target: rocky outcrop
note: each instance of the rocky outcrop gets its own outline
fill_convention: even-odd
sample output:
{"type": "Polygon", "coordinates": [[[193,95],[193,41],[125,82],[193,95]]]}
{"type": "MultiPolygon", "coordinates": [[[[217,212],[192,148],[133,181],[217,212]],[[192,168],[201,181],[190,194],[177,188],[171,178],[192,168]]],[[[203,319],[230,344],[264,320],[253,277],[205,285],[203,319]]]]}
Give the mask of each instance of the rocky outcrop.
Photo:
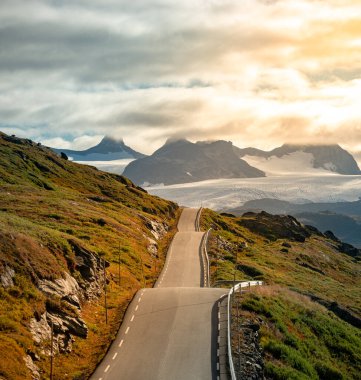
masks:
{"type": "Polygon", "coordinates": [[[11,267],[7,266],[6,265],[0,274],[0,279],[1,285],[5,288],[9,287],[14,286],[13,278],[15,277],[15,272],[11,267]]]}
{"type": "Polygon", "coordinates": [[[152,220],[148,218],[143,215],[139,215],[141,219],[145,222],[145,224],[149,231],[153,236],[155,238],[150,238],[149,236],[145,236],[148,241],[147,249],[150,254],[154,257],[158,257],[158,245],[157,241],[161,239],[165,236],[167,232],[169,227],[166,223],[162,223],[152,220]]]}
{"type": "Polygon", "coordinates": [[[75,278],[68,273],[64,271],[64,278],[55,279],[54,281],[48,280],[40,280],[38,286],[39,289],[45,294],[49,296],[55,296],[60,298],[79,308],[80,308],[80,304],[81,290],[75,278]]]}
{"type": "Polygon", "coordinates": [[[355,247],[350,244],[343,242],[334,235],[332,231],[325,231],[324,236],[335,242],[335,248],[340,252],[348,255],[354,258],[358,257],[361,258],[361,249],[359,249],[355,247]]]}
{"type": "Polygon", "coordinates": [[[102,291],[104,282],[103,272],[104,266],[108,268],[109,263],[105,261],[96,254],[88,250],[83,247],[75,240],[69,240],[69,243],[71,246],[75,255],[76,265],[74,269],[80,272],[81,278],[78,284],[81,289],[81,292],[84,299],[88,300],[95,299],[99,297],[102,291]]]}
{"type": "MultiPolygon", "coordinates": [[[[25,363],[26,367],[30,370],[31,374],[32,380],[40,380],[41,378],[38,366],[37,367],[33,360],[33,359],[30,355],[26,355],[24,358],[25,363]]],[[[1,376],[0,378],[1,380],[1,376]]]]}
{"type": "Polygon", "coordinates": [[[64,313],[59,313],[57,314],[46,312],[40,316],[39,320],[33,317],[30,321],[30,331],[32,334],[35,344],[41,348],[43,354],[50,355],[51,326],[53,326],[54,339],[53,346],[56,353],[66,353],[72,351],[72,344],[74,340],[73,336],[77,336],[82,338],[86,338],[88,333],[88,329],[85,323],[80,316],[73,317],[64,313]]]}
{"type": "Polygon", "coordinates": [[[258,213],[248,212],[243,215],[244,217],[237,222],[239,224],[258,234],[259,234],[272,241],[279,239],[286,239],[292,241],[303,242],[313,234],[317,234],[322,235],[317,229],[308,227],[303,225],[293,217],[288,215],[272,215],[264,212],[258,213]]]}
{"type": "Polygon", "coordinates": [[[51,335],[51,325],[53,328],[54,338],[54,349],[56,353],[66,353],[72,351],[72,345],[74,340],[74,336],[86,338],[89,330],[81,317],[81,306],[84,301],[98,298],[102,292],[104,285],[104,277],[103,273],[104,267],[108,267],[109,263],[100,258],[97,254],[88,250],[83,247],[74,239],[69,241],[75,256],[75,265],[70,269],[74,274],[78,272],[77,279],[68,272],[64,272],[62,277],[53,280],[47,279],[40,279],[37,284],[38,289],[42,291],[47,297],[46,307],[47,311],[41,315],[38,315],[31,319],[29,327],[36,345],[38,345],[44,354],[50,355],[49,343],[51,335]]]}

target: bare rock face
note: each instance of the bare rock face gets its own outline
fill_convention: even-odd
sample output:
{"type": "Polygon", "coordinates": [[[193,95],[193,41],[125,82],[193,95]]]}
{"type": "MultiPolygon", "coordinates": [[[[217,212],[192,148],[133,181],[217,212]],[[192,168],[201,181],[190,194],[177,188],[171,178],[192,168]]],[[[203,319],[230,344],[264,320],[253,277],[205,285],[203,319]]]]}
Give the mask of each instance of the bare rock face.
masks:
{"type": "Polygon", "coordinates": [[[33,336],[34,341],[38,346],[42,346],[42,352],[46,355],[50,355],[51,324],[53,326],[54,338],[53,346],[55,353],[67,353],[72,351],[72,344],[74,340],[74,336],[78,336],[83,338],[87,338],[88,329],[85,323],[80,316],[74,317],[64,314],[54,314],[46,312],[41,315],[40,319],[32,318],[30,322],[30,330],[33,336]]]}
{"type": "Polygon", "coordinates": [[[146,227],[150,230],[148,231],[152,234],[153,238],[146,236],[145,237],[148,241],[147,251],[155,258],[158,254],[158,247],[157,240],[159,240],[163,238],[166,234],[168,230],[168,225],[165,223],[161,223],[150,219],[142,215],[139,216],[145,221],[146,227]]]}
{"type": "Polygon", "coordinates": [[[96,254],[88,250],[81,246],[74,240],[69,240],[69,242],[72,247],[75,254],[77,264],[76,269],[81,275],[83,281],[79,283],[83,296],[86,300],[90,300],[95,299],[99,297],[102,291],[104,278],[102,273],[104,266],[108,267],[109,263],[104,261],[96,254]]]}
{"type": "Polygon", "coordinates": [[[64,271],[64,278],[60,278],[53,281],[49,280],[40,280],[38,286],[41,291],[47,295],[56,296],[67,301],[78,308],[80,308],[80,294],[81,290],[75,278],[68,273],[64,271]]]}
{"type": "Polygon", "coordinates": [[[86,300],[94,299],[99,297],[102,291],[104,285],[103,268],[110,265],[96,254],[84,248],[75,240],[69,241],[75,254],[76,264],[73,270],[78,272],[77,280],[69,272],[64,272],[63,276],[54,280],[46,279],[39,280],[37,286],[48,297],[51,302],[47,305],[47,311],[39,317],[30,319],[30,330],[33,336],[34,341],[41,349],[45,355],[50,355],[51,325],[53,328],[53,346],[55,353],[67,353],[71,352],[75,336],[86,339],[89,329],[81,317],[81,309],[82,303],[86,300]]]}
{"type": "Polygon", "coordinates": [[[31,356],[30,355],[26,355],[24,358],[25,364],[27,367],[31,372],[31,374],[32,380],[39,380],[41,379],[39,371],[39,369],[35,364],[31,356]]]}
{"type": "Polygon", "coordinates": [[[10,267],[9,266],[5,266],[5,267],[1,274],[0,275],[0,279],[1,285],[5,288],[9,287],[14,286],[14,284],[13,279],[15,275],[15,271],[10,267]]]}

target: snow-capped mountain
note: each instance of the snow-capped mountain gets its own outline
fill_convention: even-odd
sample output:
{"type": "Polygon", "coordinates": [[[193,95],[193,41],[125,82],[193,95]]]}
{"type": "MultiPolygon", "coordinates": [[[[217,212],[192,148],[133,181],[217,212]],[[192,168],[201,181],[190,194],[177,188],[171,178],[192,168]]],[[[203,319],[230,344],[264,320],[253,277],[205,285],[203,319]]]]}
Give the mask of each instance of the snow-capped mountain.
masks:
{"type": "Polygon", "coordinates": [[[134,159],[145,157],[145,155],[134,150],[128,146],[124,143],[123,139],[116,139],[111,137],[105,136],[99,144],[86,150],[82,151],[69,150],[67,149],[52,148],[55,152],[59,154],[62,152],[66,154],[69,158],[75,161],[106,161],[121,160],[125,159],[129,160],[134,159]]]}
{"type": "Polygon", "coordinates": [[[234,148],[237,154],[251,165],[263,171],[268,175],[291,174],[302,174],[306,173],[315,174],[325,174],[331,172],[346,175],[360,175],[361,172],[353,156],[338,145],[298,145],[287,144],[268,152],[253,148],[246,148],[244,149],[234,148]]]}
{"type": "Polygon", "coordinates": [[[166,144],[156,151],[151,156],[139,159],[130,163],[124,171],[124,175],[136,183],[141,185],[150,184],[163,184],[167,185],[179,183],[184,183],[200,181],[209,179],[226,178],[241,178],[264,177],[265,173],[251,166],[246,162],[238,157],[231,142],[222,141],[193,143],[186,140],[169,140],[166,144]]]}

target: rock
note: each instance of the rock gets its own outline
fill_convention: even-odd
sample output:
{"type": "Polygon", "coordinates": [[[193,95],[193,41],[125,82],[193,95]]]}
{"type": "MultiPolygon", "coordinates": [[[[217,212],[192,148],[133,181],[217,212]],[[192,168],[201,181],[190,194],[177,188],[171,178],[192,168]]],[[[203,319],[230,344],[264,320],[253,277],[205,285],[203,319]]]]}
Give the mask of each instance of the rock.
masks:
{"type": "Polygon", "coordinates": [[[260,234],[270,241],[274,241],[278,239],[285,239],[298,242],[303,242],[312,235],[313,232],[299,222],[294,217],[287,215],[272,215],[263,211],[260,213],[250,213],[244,214],[244,217],[237,222],[242,226],[247,228],[251,231],[260,234]]]}
{"type": "Polygon", "coordinates": [[[11,267],[7,266],[6,265],[3,271],[0,276],[1,285],[5,288],[9,287],[14,286],[13,278],[15,277],[15,272],[11,267]]]}
{"type": "Polygon", "coordinates": [[[80,298],[79,300],[80,293],[80,289],[79,285],[75,279],[68,273],[64,271],[64,278],[60,278],[52,281],[50,280],[39,280],[38,287],[41,291],[47,295],[56,296],[67,301],[78,308],[80,308],[80,298]]]}
{"type": "Polygon", "coordinates": [[[147,237],[148,242],[147,249],[150,254],[154,257],[156,257],[158,254],[158,247],[157,243],[154,239],[148,238],[147,237]]]}
{"type": "Polygon", "coordinates": [[[140,215],[141,219],[144,221],[146,226],[150,231],[156,240],[158,240],[162,238],[166,235],[168,229],[168,225],[166,223],[162,223],[152,220],[148,218],[143,215],[140,215]]]}
{"type": "Polygon", "coordinates": [[[40,380],[41,376],[40,378],[39,368],[35,365],[31,356],[30,355],[26,355],[24,358],[25,364],[27,368],[31,371],[31,374],[32,380],[40,380]]]}
{"type": "Polygon", "coordinates": [[[76,267],[75,269],[79,271],[84,282],[80,283],[79,286],[81,287],[83,296],[88,300],[94,299],[99,297],[102,292],[104,280],[103,271],[105,262],[105,267],[109,267],[110,264],[102,259],[96,254],[84,248],[74,239],[70,239],[69,242],[75,254],[76,262],[76,267]]]}
{"type": "Polygon", "coordinates": [[[33,337],[33,340],[38,344],[42,343],[42,342],[50,339],[51,335],[51,329],[49,325],[46,317],[46,313],[45,313],[43,314],[42,314],[39,321],[38,321],[34,318],[33,317],[30,321],[30,331],[33,337]]]}

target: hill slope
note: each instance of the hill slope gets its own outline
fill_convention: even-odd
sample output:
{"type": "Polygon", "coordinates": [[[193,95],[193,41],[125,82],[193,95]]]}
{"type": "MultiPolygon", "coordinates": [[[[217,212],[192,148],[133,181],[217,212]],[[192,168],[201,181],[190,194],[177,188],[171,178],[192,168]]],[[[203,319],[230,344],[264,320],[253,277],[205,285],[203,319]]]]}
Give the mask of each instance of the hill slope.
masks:
{"type": "Polygon", "coordinates": [[[7,379],[29,379],[33,377],[49,378],[50,330],[51,322],[54,327],[56,359],[55,379],[87,378],[104,354],[131,298],[140,287],[152,286],[162,265],[167,244],[178,213],[176,204],[151,196],[124,177],[99,171],[93,167],[77,164],[61,158],[47,148],[37,145],[31,141],[8,136],[0,132],[0,351],[0,377],[7,379]],[[107,285],[108,324],[105,324],[104,293],[105,277],[107,285]]]}
{"type": "Polygon", "coordinates": [[[241,215],[246,212],[251,211],[265,211],[274,214],[288,214],[294,216],[305,224],[313,225],[323,232],[330,230],[338,237],[346,242],[361,248],[361,199],[353,202],[313,203],[297,204],[270,198],[266,198],[245,202],[242,206],[225,211],[237,215],[241,215]]]}
{"type": "MultiPolygon", "coordinates": [[[[210,257],[212,283],[232,284],[234,276],[238,280],[256,279],[265,281],[265,286],[256,291],[244,295],[240,301],[241,319],[238,320],[237,331],[254,349],[260,345],[263,351],[258,350],[257,355],[263,356],[265,377],[269,379],[358,379],[361,368],[361,298],[360,294],[361,280],[361,250],[355,250],[347,254],[343,252],[343,244],[331,235],[324,235],[314,228],[305,226],[292,217],[272,215],[265,213],[249,213],[241,217],[217,214],[206,209],[202,214],[201,224],[205,230],[212,227],[208,250],[210,257]]],[[[254,353],[250,355],[251,347],[242,345],[240,359],[237,353],[237,337],[235,332],[234,337],[235,363],[242,362],[251,379],[254,353]]],[[[239,312],[234,308],[234,317],[239,312]]]]}
{"type": "Polygon", "coordinates": [[[268,152],[253,148],[249,148],[243,149],[235,148],[235,152],[241,157],[251,164],[263,170],[271,172],[293,171],[295,173],[301,172],[299,170],[322,169],[322,170],[347,175],[360,175],[361,171],[352,155],[338,145],[301,145],[285,144],[282,146],[274,149],[268,152]]]}
{"type": "Polygon", "coordinates": [[[125,168],[124,175],[133,181],[138,184],[150,183],[151,184],[158,184],[162,183],[166,185],[199,181],[218,178],[236,178],[259,177],[265,176],[263,172],[248,165],[245,161],[240,159],[234,152],[232,143],[224,141],[192,143],[186,140],[178,140],[176,141],[169,141],[150,156],[132,162],[125,168]]]}
{"type": "Polygon", "coordinates": [[[140,158],[145,157],[145,155],[134,150],[125,144],[122,139],[118,140],[107,136],[105,136],[99,144],[86,150],[82,151],[77,151],[73,150],[52,148],[52,150],[59,154],[64,153],[70,158],[75,161],[107,161],[123,159],[136,159],[140,158]]]}

